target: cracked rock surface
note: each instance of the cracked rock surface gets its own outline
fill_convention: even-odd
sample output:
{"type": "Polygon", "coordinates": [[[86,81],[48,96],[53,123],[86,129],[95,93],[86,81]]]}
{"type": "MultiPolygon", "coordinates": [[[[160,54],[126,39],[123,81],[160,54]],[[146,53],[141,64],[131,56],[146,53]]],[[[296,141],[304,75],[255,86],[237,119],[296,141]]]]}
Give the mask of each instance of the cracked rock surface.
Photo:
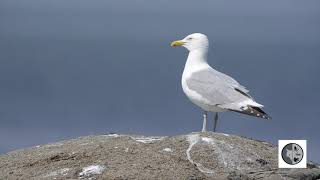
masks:
{"type": "Polygon", "coordinates": [[[0,179],[176,179],[268,179],[272,180],[283,179],[320,179],[320,169],[318,165],[310,163],[307,169],[277,169],[277,147],[269,143],[250,139],[238,136],[218,133],[192,133],[187,135],[174,136],[170,137],[150,137],[127,135],[120,135],[114,134],[82,137],[50,144],[33,147],[26,149],[14,151],[0,156],[0,179]]]}

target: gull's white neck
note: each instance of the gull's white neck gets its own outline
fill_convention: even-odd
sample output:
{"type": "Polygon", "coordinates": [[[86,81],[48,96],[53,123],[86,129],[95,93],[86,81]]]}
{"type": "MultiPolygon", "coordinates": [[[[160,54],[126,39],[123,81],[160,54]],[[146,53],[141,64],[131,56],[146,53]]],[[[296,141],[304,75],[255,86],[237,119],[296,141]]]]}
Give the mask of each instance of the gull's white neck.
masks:
{"type": "Polygon", "coordinates": [[[197,49],[190,51],[186,62],[184,70],[183,75],[187,76],[194,72],[201,70],[205,68],[208,68],[209,66],[207,62],[208,49],[206,48],[202,49],[197,49]]]}

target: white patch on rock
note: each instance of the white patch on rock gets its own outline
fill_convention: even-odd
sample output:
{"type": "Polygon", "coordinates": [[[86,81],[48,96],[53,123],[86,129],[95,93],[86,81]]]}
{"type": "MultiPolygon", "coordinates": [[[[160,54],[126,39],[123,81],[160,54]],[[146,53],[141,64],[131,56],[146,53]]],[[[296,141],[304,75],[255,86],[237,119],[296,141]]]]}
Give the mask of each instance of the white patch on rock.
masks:
{"type": "Polygon", "coordinates": [[[131,137],[132,139],[138,142],[145,143],[151,143],[155,141],[158,141],[163,139],[163,137],[131,137]]]}
{"type": "Polygon", "coordinates": [[[172,152],[174,151],[170,148],[164,148],[163,151],[168,152],[172,152]]]}
{"type": "Polygon", "coordinates": [[[66,176],[71,169],[69,168],[65,168],[55,171],[52,172],[44,176],[45,177],[58,176],[58,175],[62,176],[60,175],[65,176],[66,176]]]}
{"type": "Polygon", "coordinates": [[[102,173],[105,168],[105,166],[97,165],[93,165],[86,167],[82,168],[82,172],[79,173],[79,175],[81,178],[88,177],[88,176],[102,174],[102,173]]]}
{"type": "Polygon", "coordinates": [[[118,134],[106,134],[108,135],[104,135],[102,136],[113,137],[120,137],[120,135],[118,134]]]}
{"type": "Polygon", "coordinates": [[[228,144],[223,141],[215,142],[216,140],[207,137],[203,137],[202,140],[203,141],[207,142],[210,145],[215,148],[215,149],[218,153],[219,159],[221,159],[222,163],[223,163],[224,167],[229,167],[230,165],[233,166],[233,161],[235,157],[230,157],[230,153],[226,151],[225,150],[227,149],[222,150],[219,145],[219,143],[224,144],[222,145],[227,145],[229,149],[230,149],[234,148],[232,146],[228,144]]]}
{"type": "MultiPolygon", "coordinates": [[[[186,149],[187,159],[193,164],[195,164],[199,171],[203,172],[204,173],[210,174],[214,173],[214,171],[205,167],[200,163],[194,162],[191,156],[190,151],[191,151],[193,146],[199,142],[200,138],[199,134],[190,134],[192,135],[188,135],[187,137],[188,143],[189,141],[189,146],[187,150],[186,149]]],[[[204,138],[206,139],[204,140],[209,140],[209,137],[208,139],[204,138]]]]}
{"type": "Polygon", "coordinates": [[[186,149],[187,158],[193,165],[194,163],[194,162],[191,157],[190,152],[192,148],[199,140],[200,139],[198,134],[191,134],[193,135],[188,135],[187,139],[189,143],[189,146],[187,150],[186,149]]]}
{"type": "Polygon", "coordinates": [[[242,146],[240,145],[234,144],[230,142],[226,142],[222,140],[220,140],[213,138],[203,137],[200,139],[204,142],[209,144],[216,152],[219,163],[220,164],[225,168],[237,170],[247,170],[251,168],[249,164],[243,164],[244,161],[255,163],[256,162],[252,159],[258,159],[262,158],[253,150],[249,149],[246,150],[252,154],[251,157],[245,154],[240,150],[239,152],[239,146],[242,146]]]}
{"type": "Polygon", "coordinates": [[[129,148],[127,148],[126,147],[125,152],[129,152],[129,148]]]}
{"type": "Polygon", "coordinates": [[[222,133],[222,135],[227,136],[231,136],[228,134],[222,133]]]}
{"type": "Polygon", "coordinates": [[[48,144],[44,146],[46,147],[59,147],[63,145],[63,143],[52,143],[54,144],[48,144]]]}
{"type": "Polygon", "coordinates": [[[208,143],[210,145],[216,147],[215,149],[219,152],[220,158],[221,158],[223,163],[226,168],[228,164],[227,163],[225,159],[225,155],[222,150],[221,150],[219,146],[218,147],[214,141],[214,139],[206,137],[202,137],[201,140],[208,143]]]}
{"type": "MultiPolygon", "coordinates": [[[[214,148],[217,153],[218,159],[220,164],[221,164],[226,168],[230,168],[240,170],[246,169],[246,168],[241,166],[241,161],[237,161],[238,158],[243,156],[238,154],[238,147],[235,147],[231,144],[222,140],[218,140],[213,138],[203,137],[201,139],[202,141],[207,143],[214,148]]],[[[253,163],[252,159],[248,158],[244,159],[248,161],[253,163]]],[[[251,152],[250,149],[247,151],[251,152]]],[[[259,157],[258,155],[255,156],[259,157]]]]}
{"type": "Polygon", "coordinates": [[[207,137],[202,137],[201,140],[208,143],[214,143],[212,139],[207,137]]]}

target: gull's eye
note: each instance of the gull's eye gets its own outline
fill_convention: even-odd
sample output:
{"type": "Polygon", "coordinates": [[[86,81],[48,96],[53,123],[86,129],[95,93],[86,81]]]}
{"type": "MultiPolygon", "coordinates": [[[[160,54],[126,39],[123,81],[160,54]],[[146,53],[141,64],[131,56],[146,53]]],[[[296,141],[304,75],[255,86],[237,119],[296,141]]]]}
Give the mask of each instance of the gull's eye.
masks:
{"type": "Polygon", "coordinates": [[[188,40],[192,40],[194,38],[190,37],[188,38],[186,39],[188,40]]]}

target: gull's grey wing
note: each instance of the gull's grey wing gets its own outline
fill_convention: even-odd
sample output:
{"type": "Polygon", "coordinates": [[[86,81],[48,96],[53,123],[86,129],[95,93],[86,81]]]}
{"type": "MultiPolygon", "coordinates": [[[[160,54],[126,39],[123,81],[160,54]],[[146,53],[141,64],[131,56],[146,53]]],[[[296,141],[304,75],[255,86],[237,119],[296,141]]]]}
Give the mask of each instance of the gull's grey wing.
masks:
{"type": "Polygon", "coordinates": [[[211,105],[222,105],[229,104],[237,102],[240,102],[245,100],[252,99],[247,90],[237,82],[237,81],[230,77],[213,69],[210,68],[193,73],[190,78],[188,78],[186,82],[188,87],[192,90],[195,91],[210,102],[211,105]]]}
{"type": "Polygon", "coordinates": [[[224,81],[225,81],[230,84],[234,87],[241,91],[245,93],[248,95],[250,94],[247,94],[250,91],[248,90],[243,86],[239,84],[236,80],[229,76],[213,69],[209,69],[210,72],[215,74],[218,78],[224,81]]]}

